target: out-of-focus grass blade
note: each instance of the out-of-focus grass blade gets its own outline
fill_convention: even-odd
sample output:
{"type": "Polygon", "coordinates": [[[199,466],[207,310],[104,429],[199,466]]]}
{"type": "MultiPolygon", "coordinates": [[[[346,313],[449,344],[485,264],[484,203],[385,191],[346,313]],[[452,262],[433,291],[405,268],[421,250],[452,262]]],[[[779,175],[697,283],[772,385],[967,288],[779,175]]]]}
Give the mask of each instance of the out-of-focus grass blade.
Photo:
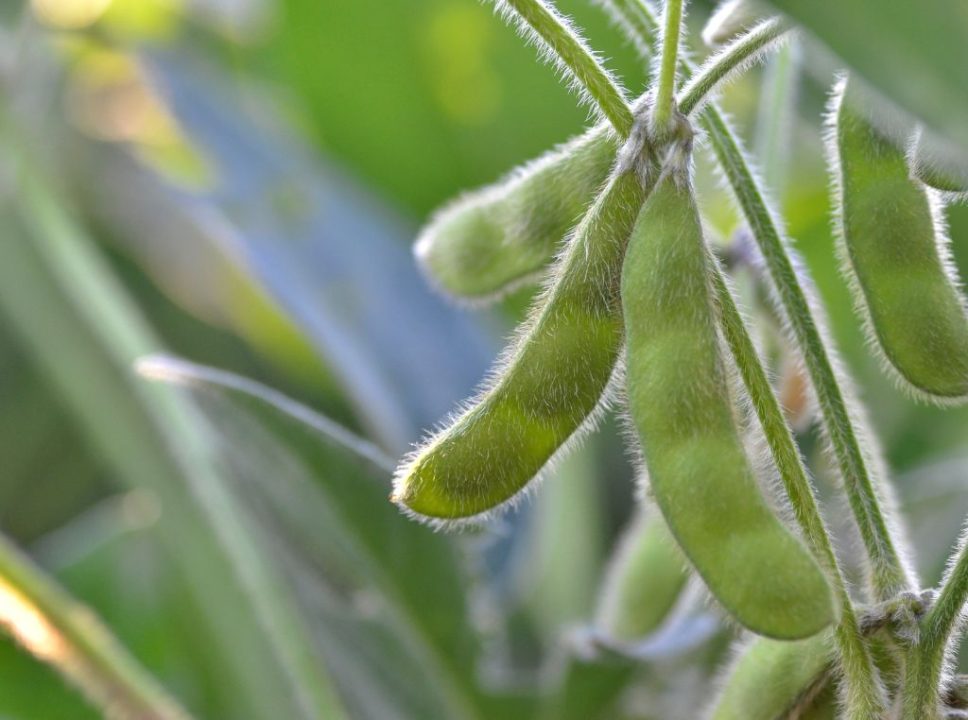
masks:
{"type": "Polygon", "coordinates": [[[237,375],[170,357],[154,356],[139,360],[138,371],[146,377],[186,386],[219,430],[223,452],[239,482],[238,491],[294,571],[316,613],[328,620],[318,624],[322,647],[336,648],[343,659],[356,656],[358,662],[333,666],[344,689],[367,717],[381,717],[373,704],[397,696],[400,705],[394,717],[432,717],[425,705],[433,700],[444,718],[477,718],[473,682],[476,641],[469,627],[463,579],[454,542],[404,518],[387,500],[393,463],[376,447],[350,433],[327,418],[273,390],[237,375]],[[373,647],[390,647],[394,663],[373,647]],[[415,713],[418,701],[425,706],[424,714],[415,713]],[[415,666],[421,670],[415,677],[409,671],[415,666]],[[353,640],[356,632],[368,641],[353,640]],[[374,682],[361,682],[360,674],[374,682]]]}
{"type": "Polygon", "coordinates": [[[24,648],[38,659],[50,664],[75,685],[109,718],[143,718],[147,720],[188,720],[185,712],[116,640],[96,616],[60,588],[3,536],[0,536],[0,623],[24,648]]]}
{"type": "Polygon", "coordinates": [[[320,662],[306,640],[302,621],[291,599],[235,511],[233,498],[213,462],[205,421],[185,398],[168,388],[137,384],[128,379],[129,367],[135,356],[159,349],[159,344],[93,247],[38,178],[22,167],[3,197],[4,237],[0,245],[0,307],[83,425],[90,438],[127,482],[152,489],[162,502],[166,537],[217,629],[225,661],[238,691],[237,717],[340,717],[341,711],[320,662]]]}
{"type": "Polygon", "coordinates": [[[968,5],[962,0],[882,0],[875,4],[865,0],[769,0],[772,5],[786,13],[810,31],[869,83],[908,111],[925,120],[930,127],[960,145],[962,164],[968,157],[968,44],[968,5]]]}
{"type": "Polygon", "coordinates": [[[385,446],[398,453],[417,437],[421,429],[439,420],[480,378],[492,353],[490,339],[473,318],[449,307],[429,290],[408,252],[410,229],[336,167],[312,160],[312,151],[295,143],[270,122],[256,123],[253,114],[222,88],[226,85],[197,64],[168,55],[149,59],[153,79],[187,135],[214,167],[217,180],[212,190],[195,195],[173,189],[200,222],[209,223],[226,250],[259,281],[302,328],[340,378],[359,411],[385,446]]]}

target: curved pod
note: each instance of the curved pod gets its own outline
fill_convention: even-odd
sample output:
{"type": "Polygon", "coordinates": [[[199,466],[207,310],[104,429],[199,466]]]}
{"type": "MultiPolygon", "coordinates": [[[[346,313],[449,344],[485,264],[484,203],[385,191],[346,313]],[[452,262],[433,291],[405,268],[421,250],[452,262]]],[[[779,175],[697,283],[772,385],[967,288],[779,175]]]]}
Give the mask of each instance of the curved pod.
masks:
{"type": "Polygon", "coordinates": [[[539,298],[531,316],[494,371],[492,381],[468,407],[401,464],[395,479],[393,500],[417,516],[443,522],[480,515],[514,498],[570,438],[589,426],[596,415],[619,355],[622,339],[622,324],[618,293],[622,261],[629,233],[646,192],[633,171],[613,175],[570,239],[566,251],[554,267],[548,288],[539,298]]]}
{"type": "Polygon", "coordinates": [[[639,640],[657,629],[667,617],[677,601],[688,578],[685,562],[663,519],[655,513],[647,513],[641,508],[626,530],[606,571],[597,612],[596,627],[610,639],[625,641],[639,640]]]}
{"type": "Polygon", "coordinates": [[[869,329],[873,345],[881,351],[889,369],[903,387],[940,402],[963,401],[968,395],[968,321],[948,254],[947,241],[938,209],[924,185],[910,177],[906,154],[877,132],[853,98],[851,83],[845,80],[834,91],[832,110],[835,132],[831,142],[831,158],[835,175],[835,205],[839,210],[840,244],[846,274],[853,289],[857,305],[869,329]]]}
{"type": "Polygon", "coordinates": [[[457,298],[472,301],[483,301],[498,297],[542,273],[570,231],[577,223],[605,182],[616,156],[617,144],[612,134],[602,126],[582,135],[529,163],[499,182],[464,195],[438,212],[422,232],[414,246],[414,253],[422,269],[436,287],[457,298]]]}
{"type": "Polygon", "coordinates": [[[739,435],[716,326],[711,293],[707,285],[707,253],[692,190],[667,176],[652,192],[634,225],[623,269],[621,289],[626,329],[628,402],[633,423],[643,448],[652,493],[672,533],[714,596],[742,625],[762,635],[779,638],[801,638],[815,634],[837,619],[831,591],[823,572],[802,543],[776,517],[762,495],[739,435]]]}
{"type": "Polygon", "coordinates": [[[834,660],[832,645],[827,632],[808,639],[797,641],[779,641],[758,637],[745,647],[730,667],[717,699],[709,714],[709,720],[773,720],[792,717],[825,717],[824,712],[830,709],[831,698],[827,688],[834,660]]]}

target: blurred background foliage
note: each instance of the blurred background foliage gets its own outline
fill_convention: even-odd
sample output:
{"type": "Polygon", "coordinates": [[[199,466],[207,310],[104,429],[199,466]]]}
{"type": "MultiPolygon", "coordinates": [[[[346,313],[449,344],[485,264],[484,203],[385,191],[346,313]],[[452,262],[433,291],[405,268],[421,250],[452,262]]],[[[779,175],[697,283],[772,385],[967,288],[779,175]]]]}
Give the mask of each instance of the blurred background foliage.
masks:
{"type": "MultiPolygon", "coordinates": [[[[3,232],[0,269],[0,527],[77,596],[94,608],[139,660],[201,718],[295,717],[284,675],[258,625],[269,621],[299,637],[335,684],[352,718],[690,718],[705,698],[682,690],[710,680],[730,632],[695,591],[683,599],[671,630],[635,649],[638,661],[594,650],[586,632],[603,568],[631,508],[636,483],[613,422],[560,465],[520,509],[476,532],[444,537],[404,519],[386,501],[392,460],[472,391],[531,296],[527,289],[489,310],[456,309],[427,289],[408,252],[415,230],[434,208],[461,191],[492,180],[584,128],[588,116],[526,45],[478,0],[34,0],[0,7],[3,232]],[[185,390],[146,390],[130,366],[139,354],[162,351],[248,377],[284,392],[366,439],[364,446],[321,419],[322,435],[311,433],[272,398],[251,396],[230,376],[209,377],[185,390]]],[[[926,581],[935,581],[968,508],[968,411],[917,406],[891,386],[865,348],[833,252],[820,124],[833,60],[807,42],[790,147],[791,176],[780,197],[790,231],[815,275],[838,341],[870,410],[893,473],[926,581]]],[[[58,678],[4,637],[0,643],[0,717],[51,720],[97,716],[58,678]]],[[[632,91],[644,86],[647,70],[593,2],[560,0],[632,91]]],[[[762,71],[754,70],[727,91],[723,101],[753,146],[762,71]]],[[[738,221],[705,161],[698,177],[710,226],[725,240],[734,236],[738,221]]],[[[968,208],[953,206],[949,212],[956,259],[968,269],[968,208]]],[[[711,7],[695,0],[690,21],[694,33],[711,7]]],[[[159,373],[193,376],[198,368],[160,363],[159,373]]],[[[826,493],[823,458],[809,457],[826,493]]],[[[840,518],[840,498],[832,496],[827,510],[840,518]]]]}

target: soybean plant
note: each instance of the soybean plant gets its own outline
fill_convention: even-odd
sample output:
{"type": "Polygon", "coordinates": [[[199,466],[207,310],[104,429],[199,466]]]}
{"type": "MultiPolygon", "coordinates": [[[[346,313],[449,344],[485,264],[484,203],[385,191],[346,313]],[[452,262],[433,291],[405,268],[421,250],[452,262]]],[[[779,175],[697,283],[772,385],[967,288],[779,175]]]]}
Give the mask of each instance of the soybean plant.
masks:
{"type": "MultiPolygon", "coordinates": [[[[906,559],[909,553],[880,456],[834,346],[808,272],[796,255],[738,139],[714,102],[723,84],[789,39],[792,32],[783,18],[758,18],[756,6],[732,0],[719,9],[703,37],[719,48],[698,69],[683,54],[684,0],[666,0],[660,20],[645,0],[599,0],[650,65],[650,81],[633,102],[573,27],[545,0],[495,0],[496,7],[550,58],[600,118],[586,133],[490,186],[464,196],[435,216],[416,242],[415,255],[433,284],[459,300],[482,302],[528,281],[544,280],[531,312],[479,393],[400,464],[393,499],[408,514],[441,526],[474,521],[518,500],[554,458],[588,430],[613,401],[623,408],[644,488],[642,506],[607,571],[595,623],[600,634],[619,648],[660,628],[692,572],[726,614],[743,628],[734,659],[704,712],[713,720],[799,718],[936,720],[951,715],[957,694],[947,669],[968,591],[968,550],[960,549],[940,590],[923,589],[906,559]],[[756,248],[785,346],[791,348],[817,408],[817,421],[863,546],[863,582],[850,590],[807,468],[758,348],[706,231],[692,181],[694,150],[712,153],[756,248]]],[[[949,403],[968,397],[968,320],[947,244],[943,205],[959,185],[944,184],[947,195],[925,185],[929,167],[919,160],[919,129],[893,137],[874,126],[864,92],[854,96],[854,77],[835,88],[828,148],[843,265],[873,346],[913,398],[949,403]]],[[[769,131],[783,131],[783,116],[769,131]]]]}

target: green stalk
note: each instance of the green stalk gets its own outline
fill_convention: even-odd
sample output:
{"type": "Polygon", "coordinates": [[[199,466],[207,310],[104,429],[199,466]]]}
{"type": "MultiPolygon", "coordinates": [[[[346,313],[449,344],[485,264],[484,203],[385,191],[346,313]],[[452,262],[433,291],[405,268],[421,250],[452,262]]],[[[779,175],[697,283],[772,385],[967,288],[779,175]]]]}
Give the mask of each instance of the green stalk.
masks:
{"type": "Polygon", "coordinates": [[[632,128],[633,118],[623,93],[606,69],[600,64],[586,44],[569,26],[556,10],[543,0],[495,0],[499,6],[507,7],[520,18],[523,27],[532,31],[547,47],[552,57],[563,65],[574,77],[578,85],[593,101],[612,125],[623,137],[627,137],[632,128]]]}
{"type": "Polygon", "coordinates": [[[722,51],[712,56],[709,62],[697,68],[687,60],[683,60],[683,72],[689,78],[680,92],[678,99],[679,110],[684,114],[690,115],[703,107],[709,100],[714,89],[732,75],[745,67],[760,54],[783,37],[790,29],[788,23],[781,18],[772,18],[762,22],[746,33],[724,47],[722,51]]]}
{"type": "Polygon", "coordinates": [[[675,86],[683,9],[683,0],[665,0],[663,15],[664,27],[663,31],[661,55],[658,74],[656,81],[656,93],[651,117],[653,134],[660,135],[666,132],[670,124],[673,111],[675,86]]]}
{"type": "Polygon", "coordinates": [[[0,626],[5,626],[24,648],[40,660],[51,665],[75,685],[108,717],[122,716],[147,720],[189,720],[189,715],[126,650],[92,612],[71,597],[4,536],[0,535],[0,626]]]}
{"type": "Polygon", "coordinates": [[[940,717],[938,710],[940,702],[939,696],[945,665],[945,655],[952,637],[959,629],[959,624],[965,604],[968,599],[968,542],[963,541],[955,563],[948,572],[937,600],[919,624],[918,641],[907,651],[903,691],[902,720],[934,720],[940,717]]]}

